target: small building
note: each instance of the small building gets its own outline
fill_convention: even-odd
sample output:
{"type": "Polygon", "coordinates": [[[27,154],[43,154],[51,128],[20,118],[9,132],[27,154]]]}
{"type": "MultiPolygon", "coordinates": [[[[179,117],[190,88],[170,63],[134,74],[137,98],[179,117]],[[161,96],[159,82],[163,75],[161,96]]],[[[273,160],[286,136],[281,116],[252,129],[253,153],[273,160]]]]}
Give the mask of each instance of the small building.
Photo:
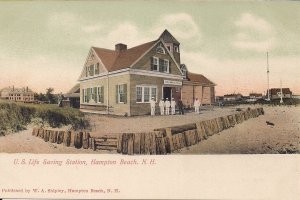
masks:
{"type": "MultiPolygon", "coordinates": [[[[270,91],[270,98],[271,100],[280,99],[281,97],[281,88],[272,88],[268,91],[270,91]]],[[[292,98],[292,93],[290,89],[288,88],[282,88],[282,98],[292,98]]],[[[267,95],[265,96],[268,96],[268,92],[267,90],[267,95]]]]}
{"type": "Polygon", "coordinates": [[[262,93],[253,93],[253,92],[249,94],[249,98],[246,99],[247,102],[255,102],[261,99],[263,99],[263,97],[262,93]]]}
{"type": "Polygon", "coordinates": [[[228,94],[224,95],[224,101],[237,101],[242,100],[243,96],[239,93],[238,94],[232,93],[234,94],[228,94]]]}
{"type": "Polygon", "coordinates": [[[65,94],[63,96],[64,98],[62,102],[63,107],[69,107],[76,108],[80,108],[80,85],[79,83],[77,84],[69,91],[65,94]]]}
{"type": "Polygon", "coordinates": [[[157,112],[159,111],[158,106],[158,102],[162,97],[164,100],[173,98],[177,101],[184,98],[186,102],[192,102],[196,96],[203,99],[204,104],[210,104],[214,98],[214,84],[210,81],[207,85],[205,76],[198,74],[188,73],[186,67],[183,68],[180,59],[180,44],[166,29],[157,40],[145,43],[128,49],[127,45],[120,43],[115,45],[115,49],[113,50],[95,47],[91,48],[83,68],[79,79],[80,85],[80,110],[87,112],[94,112],[108,114],[128,116],[143,115],[150,114],[150,101],[153,97],[157,103],[157,112]],[[191,95],[187,93],[193,87],[194,91],[191,95]]]}
{"type": "Polygon", "coordinates": [[[182,101],[185,107],[192,107],[193,103],[196,98],[200,101],[202,105],[210,105],[214,103],[215,101],[215,89],[216,84],[211,81],[201,74],[192,73],[187,71],[187,69],[184,64],[183,66],[181,66],[183,73],[184,71],[184,76],[181,94],[182,101]]]}
{"type": "Polygon", "coordinates": [[[34,92],[30,89],[28,87],[24,88],[15,88],[14,86],[12,87],[8,87],[1,90],[1,99],[5,99],[20,102],[34,102],[34,92]]]}

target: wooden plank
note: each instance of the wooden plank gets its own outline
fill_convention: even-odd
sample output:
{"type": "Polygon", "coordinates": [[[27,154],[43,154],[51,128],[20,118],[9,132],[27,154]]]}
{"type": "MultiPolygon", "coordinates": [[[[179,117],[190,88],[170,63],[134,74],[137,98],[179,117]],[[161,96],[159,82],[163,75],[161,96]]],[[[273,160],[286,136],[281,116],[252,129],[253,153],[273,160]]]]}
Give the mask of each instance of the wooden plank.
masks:
{"type": "Polygon", "coordinates": [[[65,131],[58,131],[57,140],[57,144],[59,144],[63,143],[64,135],[65,131]]]}
{"type": "Polygon", "coordinates": [[[152,155],[156,155],[156,133],[154,132],[150,132],[150,154],[152,155]]]}
{"type": "Polygon", "coordinates": [[[128,134],[128,138],[129,136],[128,141],[128,155],[133,155],[134,153],[134,135],[135,134],[132,133],[128,134]]]}
{"type": "Polygon", "coordinates": [[[150,145],[150,136],[149,132],[147,133],[145,133],[145,154],[149,155],[151,150],[149,149],[151,148],[150,145]]]}
{"type": "Polygon", "coordinates": [[[97,145],[110,146],[117,146],[118,142],[116,141],[107,141],[99,142],[95,141],[96,146],[97,145]]]}
{"type": "Polygon", "coordinates": [[[75,148],[79,149],[80,148],[82,147],[83,141],[83,132],[79,131],[81,132],[76,132],[75,135],[74,140],[74,144],[75,148]]]}
{"type": "Polygon", "coordinates": [[[64,134],[64,140],[63,141],[64,145],[69,147],[70,146],[71,138],[71,131],[66,131],[64,134]]]}
{"type": "Polygon", "coordinates": [[[89,147],[89,143],[90,133],[88,132],[84,132],[83,135],[82,147],[85,149],[88,149],[89,147]]]}
{"type": "Polygon", "coordinates": [[[110,140],[108,139],[117,140],[118,139],[118,135],[102,135],[104,136],[92,137],[96,140],[110,140]]]}
{"type": "Polygon", "coordinates": [[[93,150],[94,152],[96,150],[95,139],[93,138],[91,138],[91,147],[93,150]]]}
{"type": "Polygon", "coordinates": [[[156,151],[157,155],[165,155],[166,153],[166,148],[165,141],[163,137],[157,137],[155,138],[156,142],[156,151]]]}
{"type": "Polygon", "coordinates": [[[117,147],[105,146],[96,146],[96,149],[99,150],[103,150],[116,151],[117,149],[117,147]]]}
{"type": "Polygon", "coordinates": [[[44,133],[44,138],[43,138],[45,142],[48,142],[49,140],[50,132],[47,130],[45,130],[44,133]]]}
{"type": "Polygon", "coordinates": [[[178,141],[177,143],[178,139],[177,141],[178,134],[174,135],[168,139],[171,139],[169,140],[171,145],[172,143],[173,145],[173,146],[171,150],[171,152],[176,151],[178,148],[178,141]]]}
{"type": "Polygon", "coordinates": [[[122,138],[122,154],[128,154],[128,141],[129,137],[128,139],[128,133],[123,133],[122,138]]]}
{"type": "Polygon", "coordinates": [[[175,149],[173,141],[173,137],[171,128],[167,128],[165,129],[166,131],[166,135],[169,139],[169,144],[171,152],[173,152],[175,149]]]}
{"type": "Polygon", "coordinates": [[[140,154],[145,154],[145,133],[140,133],[140,154]]]}
{"type": "Polygon", "coordinates": [[[117,153],[122,153],[122,134],[118,134],[117,145],[117,153]]]}
{"type": "Polygon", "coordinates": [[[163,139],[165,144],[166,152],[167,153],[172,153],[170,146],[170,140],[169,142],[170,138],[168,137],[164,137],[163,139]]]}
{"type": "Polygon", "coordinates": [[[134,154],[141,154],[141,134],[139,133],[135,133],[134,140],[134,154]]]}

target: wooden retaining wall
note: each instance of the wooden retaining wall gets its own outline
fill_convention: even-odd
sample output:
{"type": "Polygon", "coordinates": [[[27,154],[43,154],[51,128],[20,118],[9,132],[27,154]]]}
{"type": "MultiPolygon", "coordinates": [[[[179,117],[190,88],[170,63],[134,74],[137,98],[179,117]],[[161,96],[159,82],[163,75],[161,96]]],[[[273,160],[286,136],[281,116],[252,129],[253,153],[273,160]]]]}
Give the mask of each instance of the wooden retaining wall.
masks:
{"type": "Polygon", "coordinates": [[[118,151],[117,153],[132,155],[134,154],[138,154],[161,155],[171,153],[182,148],[194,145],[209,137],[226,129],[233,127],[237,124],[241,123],[246,120],[257,117],[264,114],[263,108],[257,108],[255,109],[249,109],[230,115],[180,126],[176,126],[158,129],[156,129],[152,132],[138,133],[124,133],[112,135],[107,135],[99,137],[91,137],[91,133],[84,131],[77,132],[71,131],[65,131],[49,130],[41,128],[34,128],[32,134],[34,136],[42,138],[46,142],[61,144],[70,147],[98,150],[118,151]]]}
{"type": "Polygon", "coordinates": [[[217,133],[229,128],[233,127],[237,124],[241,123],[246,120],[257,117],[264,114],[263,108],[258,108],[254,109],[248,109],[245,111],[238,112],[238,113],[226,116],[184,125],[164,128],[156,129],[152,132],[146,133],[123,133],[120,137],[118,141],[117,152],[119,153],[131,155],[136,154],[164,154],[171,153],[182,148],[190,146],[198,143],[217,133]]]}
{"type": "Polygon", "coordinates": [[[95,137],[91,137],[89,132],[82,131],[78,132],[70,131],[59,131],[51,129],[52,130],[40,128],[34,128],[32,134],[34,136],[42,138],[45,142],[49,142],[53,143],[62,144],[68,147],[74,147],[78,149],[83,148],[83,149],[104,150],[117,150],[117,142],[118,138],[119,137],[110,135],[108,136],[95,137]]]}

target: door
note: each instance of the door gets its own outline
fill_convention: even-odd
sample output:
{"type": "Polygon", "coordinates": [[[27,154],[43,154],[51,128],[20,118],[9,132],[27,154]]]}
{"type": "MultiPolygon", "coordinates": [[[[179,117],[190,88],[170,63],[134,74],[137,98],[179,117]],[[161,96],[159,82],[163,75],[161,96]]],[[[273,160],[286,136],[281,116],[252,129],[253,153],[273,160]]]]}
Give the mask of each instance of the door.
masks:
{"type": "Polygon", "coordinates": [[[165,101],[166,99],[167,97],[170,101],[171,99],[171,87],[163,87],[163,97],[165,101]]]}

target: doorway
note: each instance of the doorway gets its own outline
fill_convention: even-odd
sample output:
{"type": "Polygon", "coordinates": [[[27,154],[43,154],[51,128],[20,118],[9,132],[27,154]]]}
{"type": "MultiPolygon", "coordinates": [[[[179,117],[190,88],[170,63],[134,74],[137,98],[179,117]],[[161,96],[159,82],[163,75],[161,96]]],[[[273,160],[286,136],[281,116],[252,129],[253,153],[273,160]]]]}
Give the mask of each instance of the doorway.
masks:
{"type": "Polygon", "coordinates": [[[171,100],[172,94],[172,88],[170,87],[163,87],[163,97],[165,101],[167,97],[170,101],[171,100]]]}

